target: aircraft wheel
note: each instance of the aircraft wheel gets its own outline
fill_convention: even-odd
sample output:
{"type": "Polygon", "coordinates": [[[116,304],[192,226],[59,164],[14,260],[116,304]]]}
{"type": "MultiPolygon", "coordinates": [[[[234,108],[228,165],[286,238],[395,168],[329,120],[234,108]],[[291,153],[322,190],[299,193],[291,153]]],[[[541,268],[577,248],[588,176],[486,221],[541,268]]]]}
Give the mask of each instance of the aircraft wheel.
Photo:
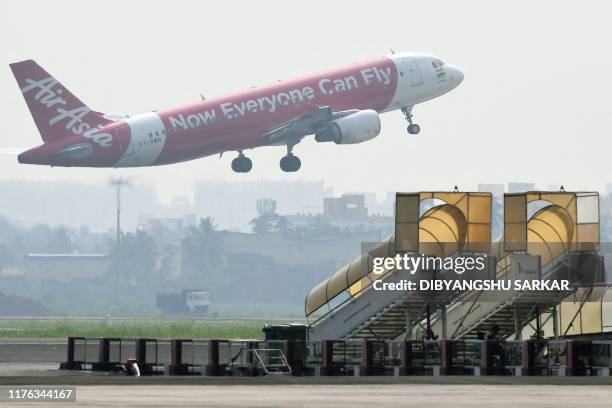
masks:
{"type": "Polygon", "coordinates": [[[234,158],[231,163],[231,167],[234,172],[240,172],[240,158],[234,158]]]}
{"type": "Polygon", "coordinates": [[[284,156],[280,161],[280,165],[281,169],[285,172],[295,172],[299,170],[301,166],[301,162],[299,158],[297,156],[291,155],[287,155],[289,156],[284,156]]]}
{"type": "Polygon", "coordinates": [[[410,124],[407,128],[408,133],[411,134],[418,134],[420,131],[420,126],[417,124],[410,124]]]}
{"type": "Polygon", "coordinates": [[[232,160],[231,167],[234,172],[242,173],[246,173],[250,171],[252,168],[252,163],[251,159],[248,158],[243,156],[240,156],[232,160]]]}
{"type": "Polygon", "coordinates": [[[243,157],[241,161],[241,169],[243,173],[247,173],[252,169],[253,163],[252,165],[252,160],[247,157],[243,157]]]}

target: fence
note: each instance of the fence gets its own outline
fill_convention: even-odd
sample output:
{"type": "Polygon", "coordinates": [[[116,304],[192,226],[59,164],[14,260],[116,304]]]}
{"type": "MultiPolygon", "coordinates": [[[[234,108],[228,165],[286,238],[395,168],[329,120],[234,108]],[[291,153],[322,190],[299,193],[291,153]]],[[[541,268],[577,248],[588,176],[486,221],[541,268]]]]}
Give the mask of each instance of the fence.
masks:
{"type": "Polygon", "coordinates": [[[85,370],[120,371],[128,357],[137,359],[142,375],[202,375],[213,376],[236,375],[257,372],[248,368],[258,362],[249,360],[249,350],[260,349],[280,350],[290,366],[293,375],[328,376],[381,375],[598,375],[609,376],[612,365],[612,341],[536,340],[499,341],[493,340],[433,340],[413,341],[341,340],[314,342],[287,340],[216,340],[176,339],[170,340],[69,337],[67,348],[67,359],[59,368],[85,370]]]}

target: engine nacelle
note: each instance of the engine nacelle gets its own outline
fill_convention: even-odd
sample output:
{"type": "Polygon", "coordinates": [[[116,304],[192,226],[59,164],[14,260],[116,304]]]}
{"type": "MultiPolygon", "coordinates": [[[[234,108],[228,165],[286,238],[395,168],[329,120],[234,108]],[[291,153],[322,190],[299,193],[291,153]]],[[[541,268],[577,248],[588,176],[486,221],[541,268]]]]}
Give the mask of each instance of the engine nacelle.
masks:
{"type": "Polygon", "coordinates": [[[380,134],[380,119],[378,113],[373,110],[361,110],[333,121],[328,124],[324,129],[315,134],[315,140],[318,142],[327,142],[332,141],[338,144],[355,144],[364,142],[372,139],[380,134]]]}

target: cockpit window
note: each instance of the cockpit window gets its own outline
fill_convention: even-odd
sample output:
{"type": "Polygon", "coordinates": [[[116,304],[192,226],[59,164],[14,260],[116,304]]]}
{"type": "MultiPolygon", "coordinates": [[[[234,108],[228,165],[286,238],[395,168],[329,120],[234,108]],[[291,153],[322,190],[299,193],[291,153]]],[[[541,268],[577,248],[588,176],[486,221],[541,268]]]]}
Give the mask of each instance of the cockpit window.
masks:
{"type": "Polygon", "coordinates": [[[434,69],[437,68],[438,68],[438,64],[435,60],[431,62],[434,69]]]}
{"type": "Polygon", "coordinates": [[[439,59],[436,60],[436,61],[439,67],[440,65],[440,67],[444,66],[444,62],[439,59]]]}

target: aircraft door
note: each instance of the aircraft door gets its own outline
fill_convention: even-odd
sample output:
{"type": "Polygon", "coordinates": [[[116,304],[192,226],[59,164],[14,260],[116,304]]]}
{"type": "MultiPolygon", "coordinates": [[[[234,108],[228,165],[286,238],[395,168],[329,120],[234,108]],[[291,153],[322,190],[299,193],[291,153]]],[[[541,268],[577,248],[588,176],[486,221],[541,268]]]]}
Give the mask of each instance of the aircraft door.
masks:
{"type": "Polygon", "coordinates": [[[408,71],[409,79],[410,77],[411,86],[418,86],[423,84],[423,78],[420,70],[414,58],[407,57],[402,59],[402,62],[406,71],[408,71]]]}
{"type": "Polygon", "coordinates": [[[121,150],[126,149],[124,152],[122,157],[126,158],[131,157],[135,155],[135,151],[134,144],[130,142],[132,141],[130,128],[127,124],[123,123],[114,130],[115,135],[118,141],[121,150]]]}

